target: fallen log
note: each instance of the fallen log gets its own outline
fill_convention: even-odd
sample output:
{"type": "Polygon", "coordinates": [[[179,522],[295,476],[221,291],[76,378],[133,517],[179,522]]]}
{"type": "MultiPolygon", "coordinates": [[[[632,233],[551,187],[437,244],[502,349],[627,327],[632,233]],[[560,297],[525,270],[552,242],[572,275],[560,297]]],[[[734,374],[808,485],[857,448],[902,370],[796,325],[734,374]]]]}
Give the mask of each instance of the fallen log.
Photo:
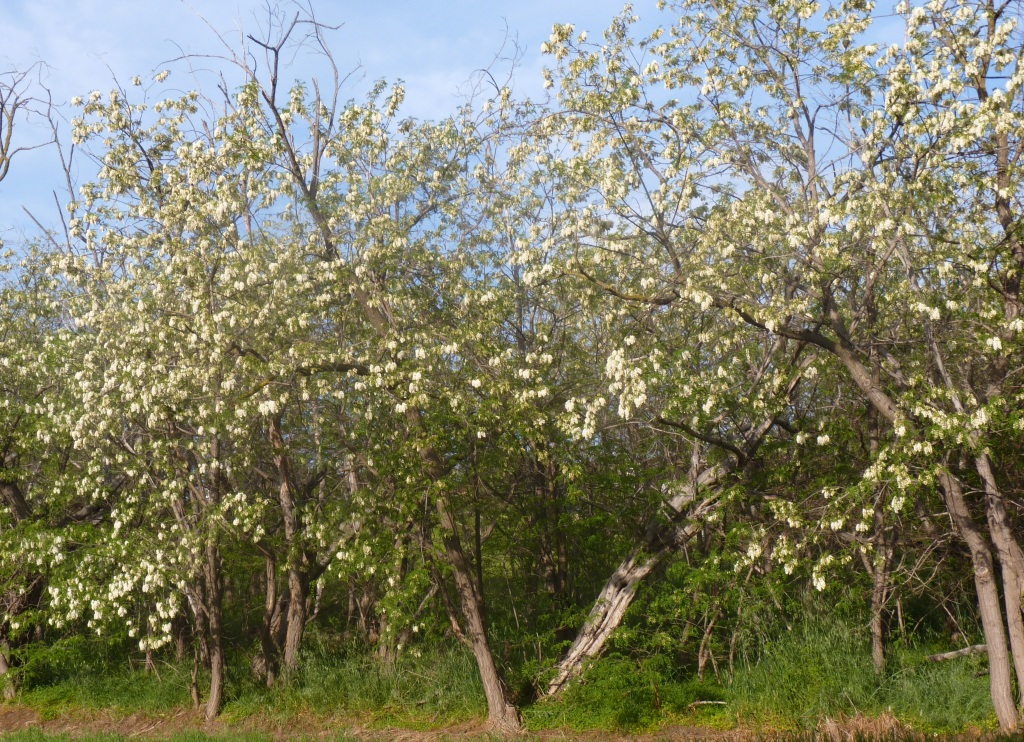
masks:
{"type": "Polygon", "coordinates": [[[958,650],[930,655],[927,660],[934,662],[939,662],[953,659],[974,654],[987,653],[987,644],[975,644],[958,650]]]}

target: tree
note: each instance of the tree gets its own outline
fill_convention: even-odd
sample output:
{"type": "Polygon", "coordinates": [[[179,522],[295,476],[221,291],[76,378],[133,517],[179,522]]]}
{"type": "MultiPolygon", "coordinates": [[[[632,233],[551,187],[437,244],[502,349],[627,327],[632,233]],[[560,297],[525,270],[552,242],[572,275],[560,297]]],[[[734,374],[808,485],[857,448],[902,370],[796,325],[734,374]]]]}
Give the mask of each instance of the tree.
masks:
{"type": "Polygon", "coordinates": [[[610,30],[603,48],[589,48],[566,27],[556,27],[549,49],[561,63],[561,96],[576,132],[586,132],[593,151],[608,152],[595,190],[598,208],[581,213],[593,220],[611,213],[616,243],[661,247],[648,275],[648,297],[715,310],[762,333],[808,344],[833,357],[885,427],[884,442],[865,478],[895,484],[888,507],[898,514],[918,491],[937,486],[975,565],[975,581],[992,667],[992,696],[1002,728],[1011,729],[1019,722],[1011,690],[1020,640],[1019,557],[1006,499],[986,441],[1016,423],[1010,400],[1019,395],[1019,381],[1009,362],[1020,336],[1016,160],[1020,47],[1016,4],[931,5],[907,11],[908,43],[884,50],[860,40],[871,26],[873,5],[861,3],[687,3],[674,5],[680,22],[636,43],[629,38],[629,13],[610,30]],[[964,478],[975,478],[985,491],[980,524],[965,493],[964,478]],[[655,85],[679,92],[687,102],[656,101],[655,85]],[[1007,608],[1001,609],[994,565],[999,564],[1007,608]]]}

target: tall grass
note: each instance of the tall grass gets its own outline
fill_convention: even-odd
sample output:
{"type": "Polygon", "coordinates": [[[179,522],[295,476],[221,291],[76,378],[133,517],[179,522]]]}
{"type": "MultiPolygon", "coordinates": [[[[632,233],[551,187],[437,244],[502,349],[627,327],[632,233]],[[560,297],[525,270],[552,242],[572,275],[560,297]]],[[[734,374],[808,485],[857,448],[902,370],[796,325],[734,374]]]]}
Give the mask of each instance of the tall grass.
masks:
{"type": "MultiPolygon", "coordinates": [[[[666,654],[636,657],[623,653],[601,659],[561,699],[523,705],[524,717],[530,729],[638,731],[670,724],[723,727],[739,725],[765,731],[814,732],[824,719],[889,714],[917,732],[956,733],[970,728],[995,729],[984,656],[974,656],[941,663],[927,662],[927,654],[943,647],[893,646],[886,675],[878,678],[871,663],[867,636],[862,626],[839,621],[807,620],[763,647],[756,662],[738,668],[731,679],[697,681],[692,670],[666,654]]],[[[229,723],[255,717],[277,725],[302,715],[344,718],[361,725],[435,728],[483,717],[487,711],[472,654],[459,646],[405,653],[394,665],[386,665],[367,651],[351,647],[338,652],[336,643],[318,643],[315,634],[304,652],[301,671],[268,689],[251,675],[246,657],[238,652],[230,669],[224,714],[229,723]]],[[[77,709],[109,709],[124,713],[161,711],[189,706],[189,668],[159,664],[159,678],[127,663],[124,651],[79,639],[55,646],[26,670],[21,702],[49,715],[77,709]]]]}
{"type": "Polygon", "coordinates": [[[285,679],[268,689],[247,675],[229,698],[224,712],[229,717],[261,713],[284,715],[306,712],[322,714],[358,716],[379,725],[397,724],[414,728],[448,724],[481,716],[486,712],[482,687],[472,655],[461,647],[437,649],[431,652],[406,652],[393,664],[384,664],[375,655],[357,651],[333,652],[322,646],[313,645],[304,653],[301,669],[294,678],[285,679]]]}
{"type": "Polygon", "coordinates": [[[917,645],[890,647],[886,673],[879,679],[871,662],[869,641],[863,628],[846,623],[819,619],[806,621],[767,646],[756,664],[739,670],[727,694],[732,710],[744,720],[790,728],[812,729],[822,717],[892,714],[912,728],[925,732],[955,733],[971,727],[993,729],[996,722],[990,698],[986,658],[975,656],[939,663],[928,662],[927,655],[942,648],[917,645]]]}
{"type": "MultiPolygon", "coordinates": [[[[269,689],[251,674],[246,656],[234,656],[228,673],[224,713],[227,719],[258,715],[285,718],[302,713],[351,716],[372,724],[399,724],[412,727],[442,725],[477,717],[485,712],[484,696],[472,655],[461,647],[439,648],[429,653],[407,652],[394,664],[384,664],[375,655],[350,648],[334,652],[313,640],[304,652],[301,669],[295,677],[282,679],[269,689]]],[[[19,701],[50,716],[72,709],[108,709],[123,713],[163,711],[190,706],[191,667],[158,662],[156,673],[147,673],[140,665],[126,662],[124,653],[111,650],[97,640],[75,639],[38,654],[34,665],[27,669],[19,701]]]]}

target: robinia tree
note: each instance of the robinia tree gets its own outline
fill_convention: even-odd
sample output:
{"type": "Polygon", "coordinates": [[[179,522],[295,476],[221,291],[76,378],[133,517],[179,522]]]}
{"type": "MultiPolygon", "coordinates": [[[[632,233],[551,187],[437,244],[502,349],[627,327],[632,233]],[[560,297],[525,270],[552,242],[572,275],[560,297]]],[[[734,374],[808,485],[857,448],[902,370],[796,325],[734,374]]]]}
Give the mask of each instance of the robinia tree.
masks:
{"type": "Polygon", "coordinates": [[[685,2],[669,5],[673,20],[643,39],[630,34],[636,18],[628,9],[600,43],[590,43],[570,26],[556,26],[547,48],[558,64],[550,76],[564,111],[562,137],[583,143],[563,166],[594,177],[581,178],[568,208],[586,235],[603,222],[611,227],[595,247],[642,274],[646,293],[615,283],[608,289],[649,304],[682,304],[728,318],[770,338],[787,338],[831,357],[879,418],[875,462],[864,471],[863,518],[880,509],[898,516],[930,490],[938,490],[960,538],[972,555],[980,612],[990,659],[992,697],[1002,729],[1016,728],[1020,717],[1012,689],[1022,673],[1021,554],[1010,506],[1014,490],[993,453],[1020,430],[1020,373],[1013,361],[1024,325],[1020,315],[1020,182],[1016,164],[1020,149],[1020,5],[1013,3],[902,3],[897,10],[906,20],[906,43],[887,44],[874,22],[874,3],[685,2]],[[885,501],[870,499],[884,485],[885,501]]]}

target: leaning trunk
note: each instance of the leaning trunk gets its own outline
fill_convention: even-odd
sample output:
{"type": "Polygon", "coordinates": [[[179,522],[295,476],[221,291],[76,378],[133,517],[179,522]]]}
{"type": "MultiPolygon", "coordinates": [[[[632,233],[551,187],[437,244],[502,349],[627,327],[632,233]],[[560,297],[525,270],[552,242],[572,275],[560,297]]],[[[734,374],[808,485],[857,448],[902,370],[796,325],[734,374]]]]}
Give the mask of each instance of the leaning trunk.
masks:
{"type": "Polygon", "coordinates": [[[268,551],[265,566],[265,603],[260,635],[262,654],[262,671],[267,687],[271,687],[275,683],[278,672],[278,644],[275,640],[275,628],[280,618],[280,606],[277,595],[276,561],[268,551]]]}
{"type": "Polygon", "coordinates": [[[558,664],[557,673],[550,683],[547,692],[548,697],[556,695],[571,681],[581,673],[586,662],[600,654],[613,631],[619,626],[635,595],[637,587],[642,580],[675,549],[669,545],[651,555],[642,549],[634,552],[623,561],[608,580],[597,599],[585,623],[567,653],[558,664]]]}

